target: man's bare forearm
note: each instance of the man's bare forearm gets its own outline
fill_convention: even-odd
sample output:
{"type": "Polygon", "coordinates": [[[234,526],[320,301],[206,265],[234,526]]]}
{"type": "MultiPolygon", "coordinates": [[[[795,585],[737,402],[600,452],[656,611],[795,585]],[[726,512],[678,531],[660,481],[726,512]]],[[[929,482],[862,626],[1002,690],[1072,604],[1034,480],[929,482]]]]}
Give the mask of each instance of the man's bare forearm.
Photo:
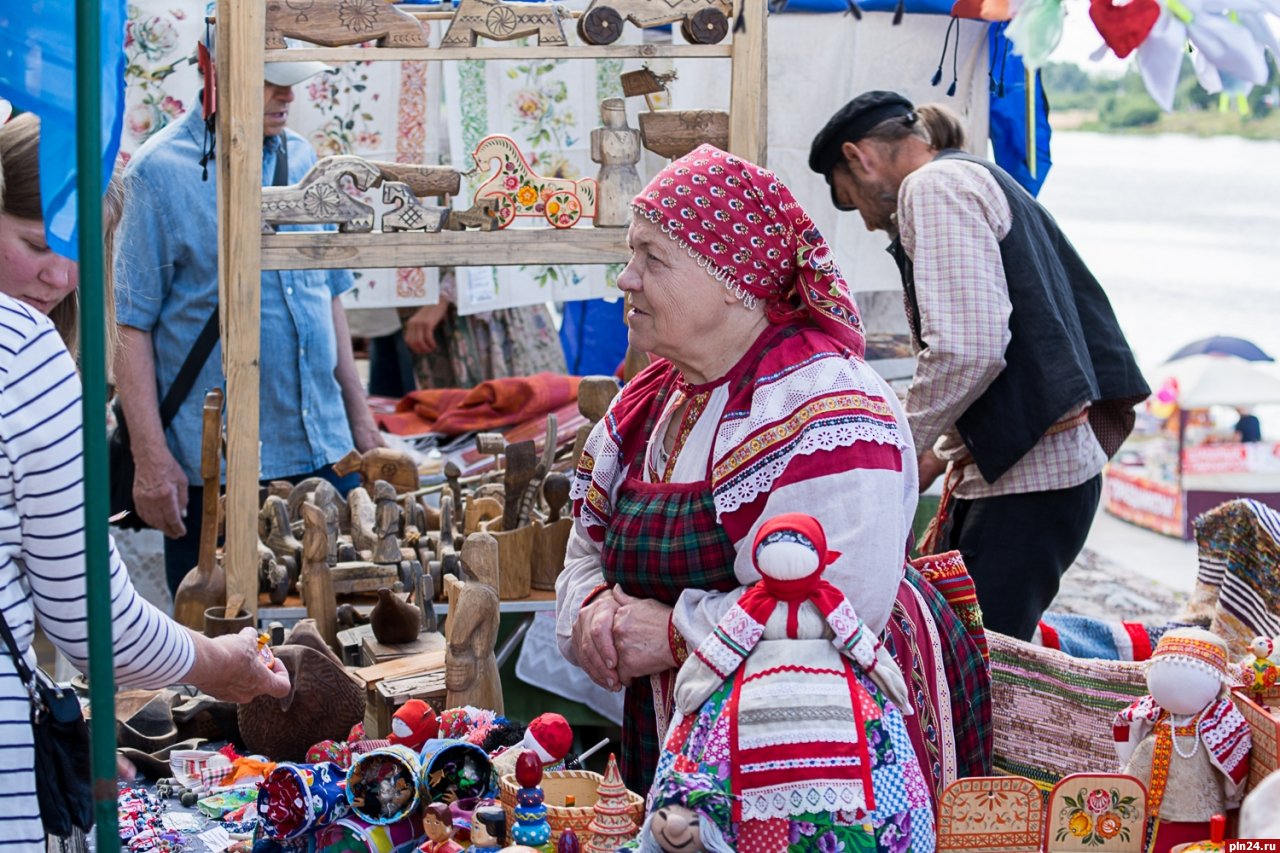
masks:
{"type": "Polygon", "coordinates": [[[131,445],[135,458],[145,456],[161,446],[168,448],[161,424],[152,337],[150,332],[127,326],[120,326],[120,349],[115,362],[115,377],[129,432],[131,445]]]}

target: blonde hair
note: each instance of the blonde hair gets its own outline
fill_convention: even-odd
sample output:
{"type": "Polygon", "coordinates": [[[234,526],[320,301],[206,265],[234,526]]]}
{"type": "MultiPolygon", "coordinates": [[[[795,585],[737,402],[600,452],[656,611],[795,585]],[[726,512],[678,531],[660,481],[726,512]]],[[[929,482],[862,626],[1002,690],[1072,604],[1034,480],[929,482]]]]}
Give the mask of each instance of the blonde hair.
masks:
{"type": "MultiPolygon", "coordinates": [[[[34,114],[25,112],[0,128],[0,213],[27,220],[43,221],[39,183],[39,118],[34,114]]],[[[103,230],[104,256],[103,288],[106,341],[106,368],[109,377],[119,338],[115,315],[113,264],[115,230],[123,214],[125,195],[122,177],[123,161],[117,160],[104,197],[103,230]]],[[[72,356],[79,361],[79,297],[78,288],[51,309],[48,315],[72,356]]]]}

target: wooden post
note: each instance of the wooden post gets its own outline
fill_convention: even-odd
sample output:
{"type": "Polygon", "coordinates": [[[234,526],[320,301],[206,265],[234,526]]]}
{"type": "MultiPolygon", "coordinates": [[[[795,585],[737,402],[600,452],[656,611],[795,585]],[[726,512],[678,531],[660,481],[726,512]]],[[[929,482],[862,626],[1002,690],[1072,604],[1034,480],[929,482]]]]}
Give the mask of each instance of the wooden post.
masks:
{"type": "Polygon", "coordinates": [[[733,41],[729,138],[729,151],[763,167],[767,165],[767,34],[768,18],[766,0],[742,0],[739,14],[743,15],[746,31],[735,33],[733,41]]]}
{"type": "Polygon", "coordinates": [[[217,0],[216,68],[217,84],[217,178],[219,299],[223,366],[227,387],[227,510],[224,560],[228,594],[239,593],[245,596],[245,607],[256,616],[258,599],[257,538],[259,460],[259,426],[260,276],[264,30],[265,4],[258,0],[217,0]]]}

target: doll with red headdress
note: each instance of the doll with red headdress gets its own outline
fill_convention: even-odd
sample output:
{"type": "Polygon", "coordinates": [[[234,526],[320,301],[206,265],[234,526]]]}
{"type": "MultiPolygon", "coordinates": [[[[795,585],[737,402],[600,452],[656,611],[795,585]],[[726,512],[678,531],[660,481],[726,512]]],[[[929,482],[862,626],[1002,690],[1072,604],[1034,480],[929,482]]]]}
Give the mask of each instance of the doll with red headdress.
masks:
{"type": "Polygon", "coordinates": [[[765,521],[754,538],[753,559],[763,579],[749,587],[683,665],[675,682],[675,713],[657,770],[659,782],[669,773],[710,775],[733,797],[734,850],[878,850],[887,853],[927,853],[935,847],[932,803],[902,717],[911,711],[905,683],[896,661],[859,617],[843,593],[823,578],[824,568],[840,555],[827,549],[824,528],[811,516],[790,512],[765,521]]]}

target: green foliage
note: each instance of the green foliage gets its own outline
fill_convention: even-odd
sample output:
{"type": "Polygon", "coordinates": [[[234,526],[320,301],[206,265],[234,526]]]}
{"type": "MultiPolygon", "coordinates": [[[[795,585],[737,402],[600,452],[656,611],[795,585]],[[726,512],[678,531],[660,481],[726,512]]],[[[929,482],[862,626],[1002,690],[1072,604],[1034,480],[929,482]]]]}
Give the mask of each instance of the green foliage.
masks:
{"type": "Polygon", "coordinates": [[[1072,110],[1095,114],[1097,118],[1083,122],[1080,129],[1107,131],[1152,130],[1158,132],[1190,132],[1206,135],[1233,133],[1253,137],[1274,137],[1275,122],[1265,121],[1273,110],[1265,104],[1266,98],[1280,83],[1280,71],[1270,62],[1271,76],[1266,85],[1254,87],[1248,97],[1249,115],[1239,116],[1237,99],[1230,98],[1223,116],[1220,95],[1207,93],[1198,83],[1189,54],[1184,59],[1172,114],[1164,114],[1147,92],[1135,63],[1131,61],[1122,74],[1093,71],[1068,62],[1050,62],[1041,71],[1042,81],[1051,109],[1055,111],[1072,110]]]}

